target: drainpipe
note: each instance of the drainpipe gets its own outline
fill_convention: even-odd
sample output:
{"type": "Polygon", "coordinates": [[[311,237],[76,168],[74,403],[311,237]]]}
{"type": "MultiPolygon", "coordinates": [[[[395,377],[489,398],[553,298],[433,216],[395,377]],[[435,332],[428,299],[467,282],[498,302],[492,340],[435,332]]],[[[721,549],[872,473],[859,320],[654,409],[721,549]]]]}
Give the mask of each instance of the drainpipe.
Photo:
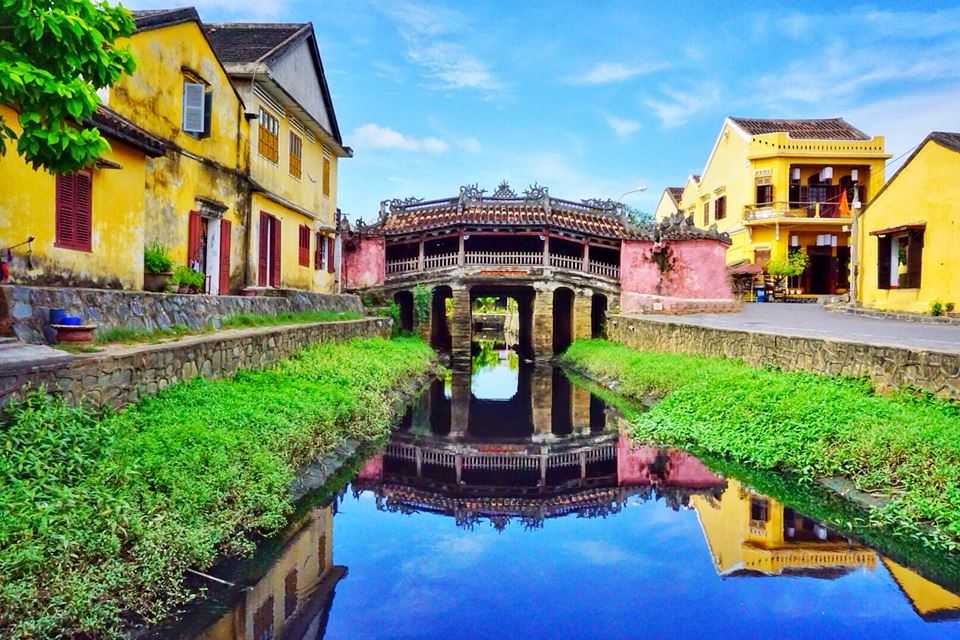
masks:
{"type": "Polygon", "coordinates": [[[861,244],[859,234],[859,218],[862,206],[855,188],[855,200],[852,206],[852,212],[851,239],[849,291],[850,303],[857,304],[858,281],[860,274],[858,266],[861,244]]]}

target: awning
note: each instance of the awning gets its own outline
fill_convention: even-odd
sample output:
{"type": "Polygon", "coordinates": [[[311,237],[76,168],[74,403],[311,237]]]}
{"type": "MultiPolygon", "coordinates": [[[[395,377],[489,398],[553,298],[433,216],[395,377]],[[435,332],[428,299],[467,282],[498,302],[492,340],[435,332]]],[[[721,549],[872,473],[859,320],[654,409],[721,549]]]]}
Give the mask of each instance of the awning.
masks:
{"type": "Polygon", "coordinates": [[[869,232],[871,236],[883,236],[912,231],[924,231],[926,224],[924,221],[920,223],[906,224],[873,231],[869,232]]]}

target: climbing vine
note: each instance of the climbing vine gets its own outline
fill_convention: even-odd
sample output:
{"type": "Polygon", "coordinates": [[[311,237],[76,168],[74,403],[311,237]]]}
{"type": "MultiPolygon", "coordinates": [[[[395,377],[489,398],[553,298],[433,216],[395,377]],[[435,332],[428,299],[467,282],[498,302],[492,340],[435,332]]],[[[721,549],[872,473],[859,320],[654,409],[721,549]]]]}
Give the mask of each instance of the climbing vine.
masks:
{"type": "Polygon", "coordinates": [[[413,297],[415,321],[418,326],[427,323],[429,319],[431,299],[431,290],[421,284],[417,284],[413,291],[413,297]]]}

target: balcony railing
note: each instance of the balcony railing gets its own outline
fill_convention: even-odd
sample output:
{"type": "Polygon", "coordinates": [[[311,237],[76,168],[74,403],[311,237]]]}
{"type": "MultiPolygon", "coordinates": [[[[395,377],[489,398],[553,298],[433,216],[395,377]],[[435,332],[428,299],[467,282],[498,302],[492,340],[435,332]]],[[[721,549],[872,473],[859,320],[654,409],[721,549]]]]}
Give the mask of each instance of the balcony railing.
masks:
{"type": "Polygon", "coordinates": [[[840,218],[839,204],[835,202],[785,202],[780,201],[776,202],[746,205],[744,218],[749,221],[756,221],[777,218],[814,218],[821,219],[840,218]]]}
{"type": "MultiPolygon", "coordinates": [[[[540,252],[465,252],[463,258],[463,264],[467,266],[544,266],[544,254],[540,252]]],[[[615,280],[619,280],[619,266],[612,264],[589,260],[584,270],[584,261],[582,257],[559,254],[546,254],[546,264],[553,268],[571,271],[584,272],[615,280]]],[[[386,276],[391,277],[421,272],[419,257],[391,260],[386,261],[386,276]]],[[[459,266],[459,254],[450,253],[423,257],[423,272],[459,266]]]]}

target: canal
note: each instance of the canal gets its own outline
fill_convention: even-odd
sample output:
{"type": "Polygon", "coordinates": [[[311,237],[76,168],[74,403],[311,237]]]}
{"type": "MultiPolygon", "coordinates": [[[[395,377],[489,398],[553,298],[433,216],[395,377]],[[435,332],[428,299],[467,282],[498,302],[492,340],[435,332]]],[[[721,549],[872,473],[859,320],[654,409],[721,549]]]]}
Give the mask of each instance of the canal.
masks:
{"type": "Polygon", "coordinates": [[[495,341],[475,345],[471,370],[455,371],[430,386],[400,421],[385,448],[368,458],[331,501],[303,505],[286,534],[263,544],[253,559],[217,569],[218,578],[236,584],[232,587],[209,583],[211,598],[160,636],[212,640],[255,638],[363,640],[369,638],[616,638],[708,637],[733,638],[960,638],[960,586],[913,568],[832,529],[728,474],[722,475],[686,451],[634,444],[624,435],[625,419],[558,368],[531,365],[495,341]]]}

